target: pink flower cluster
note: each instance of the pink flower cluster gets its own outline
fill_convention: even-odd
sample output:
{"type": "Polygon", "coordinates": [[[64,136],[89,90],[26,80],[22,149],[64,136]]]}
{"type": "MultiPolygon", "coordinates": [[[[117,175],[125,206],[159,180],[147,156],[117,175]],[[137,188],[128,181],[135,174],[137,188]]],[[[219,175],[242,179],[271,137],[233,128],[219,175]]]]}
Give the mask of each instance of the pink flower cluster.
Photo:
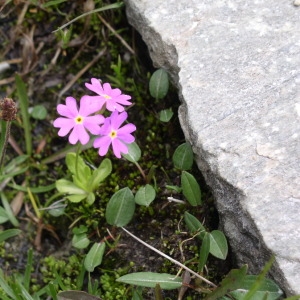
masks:
{"type": "Polygon", "coordinates": [[[86,88],[98,94],[93,96],[85,95],[81,98],[79,108],[78,107],[76,99],[72,97],[66,97],[66,105],[60,104],[57,107],[57,111],[61,116],[54,121],[53,126],[59,128],[58,135],[62,137],[70,133],[69,140],[70,144],[75,144],[79,141],[83,145],[88,143],[90,138],[89,132],[97,137],[94,141],[93,146],[99,149],[99,156],[105,156],[111,144],[114,153],[116,157],[121,158],[121,153],[128,154],[128,149],[127,145],[134,142],[135,138],[131,133],[136,130],[136,126],[130,123],[121,127],[128,116],[124,110],[124,106],[131,105],[130,96],[122,94],[120,89],[113,89],[109,83],[105,83],[102,85],[100,79],[92,78],[90,83],[85,84],[86,88]],[[106,118],[99,112],[105,108],[111,112],[110,116],[106,118]]]}

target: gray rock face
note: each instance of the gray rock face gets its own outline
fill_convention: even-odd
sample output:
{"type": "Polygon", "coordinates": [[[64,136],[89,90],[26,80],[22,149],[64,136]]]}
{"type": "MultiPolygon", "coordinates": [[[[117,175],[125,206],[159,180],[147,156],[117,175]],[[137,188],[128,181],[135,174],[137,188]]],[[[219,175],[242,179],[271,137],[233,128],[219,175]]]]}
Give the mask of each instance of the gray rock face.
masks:
{"type": "Polygon", "coordinates": [[[271,274],[288,295],[300,293],[300,147],[299,139],[300,119],[300,7],[296,7],[292,1],[242,0],[168,0],[125,0],[129,21],[141,34],[147,45],[155,66],[167,69],[178,87],[182,103],[179,113],[185,135],[192,145],[197,158],[197,163],[214,193],[221,220],[221,224],[240,263],[248,263],[251,272],[258,273],[273,253],[276,259],[271,274]]]}

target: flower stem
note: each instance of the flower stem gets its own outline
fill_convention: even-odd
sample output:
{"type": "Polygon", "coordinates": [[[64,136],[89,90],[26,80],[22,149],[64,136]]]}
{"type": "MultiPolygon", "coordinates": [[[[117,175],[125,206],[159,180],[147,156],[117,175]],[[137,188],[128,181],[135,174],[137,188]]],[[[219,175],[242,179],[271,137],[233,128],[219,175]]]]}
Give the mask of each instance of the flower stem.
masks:
{"type": "Polygon", "coordinates": [[[1,123],[1,133],[0,148],[1,153],[0,156],[0,170],[2,174],[2,169],[5,155],[7,146],[10,133],[11,121],[6,121],[2,120],[1,123]]]}
{"type": "Polygon", "coordinates": [[[79,142],[78,145],[76,153],[76,159],[75,164],[76,176],[78,179],[78,159],[81,149],[81,145],[79,142]]]}

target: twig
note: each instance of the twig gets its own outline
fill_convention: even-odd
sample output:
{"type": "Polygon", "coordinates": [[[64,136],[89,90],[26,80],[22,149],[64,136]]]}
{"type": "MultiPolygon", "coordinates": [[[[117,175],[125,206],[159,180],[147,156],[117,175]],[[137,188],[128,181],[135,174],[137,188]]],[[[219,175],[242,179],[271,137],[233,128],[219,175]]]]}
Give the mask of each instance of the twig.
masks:
{"type": "Polygon", "coordinates": [[[135,52],[128,44],[116,31],[101,15],[98,15],[98,17],[107,28],[117,37],[124,46],[128,49],[131,54],[135,55],[135,52]]]}
{"type": "Polygon", "coordinates": [[[89,68],[99,60],[101,56],[105,53],[106,49],[105,47],[103,50],[98,53],[99,54],[95,56],[93,60],[77,73],[67,84],[64,88],[59,94],[58,96],[58,100],[62,99],[61,98],[73,85],[89,68]]]}
{"type": "Polygon", "coordinates": [[[216,285],[200,275],[189,268],[187,267],[183,264],[179,262],[167,255],[155,248],[143,241],[131,233],[123,227],[121,227],[125,232],[142,244],[155,252],[162,256],[186,270],[192,274],[208,284],[213,287],[217,287],[216,285]]]}

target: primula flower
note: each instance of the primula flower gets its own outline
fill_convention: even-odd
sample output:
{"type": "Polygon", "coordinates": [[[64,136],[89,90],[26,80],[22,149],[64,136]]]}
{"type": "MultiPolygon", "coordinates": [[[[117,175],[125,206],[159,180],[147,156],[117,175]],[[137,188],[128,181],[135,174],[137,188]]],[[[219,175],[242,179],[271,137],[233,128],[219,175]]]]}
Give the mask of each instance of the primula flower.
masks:
{"type": "Polygon", "coordinates": [[[95,96],[85,96],[98,101],[101,105],[102,108],[105,103],[106,105],[106,109],[112,112],[116,110],[120,112],[124,112],[124,105],[131,105],[132,103],[126,100],[131,100],[131,96],[122,94],[121,90],[117,88],[116,89],[112,89],[111,85],[108,83],[101,84],[101,81],[95,78],[91,78],[91,84],[89,83],[85,83],[85,87],[99,95],[95,96]]]}
{"type": "Polygon", "coordinates": [[[100,110],[101,108],[98,102],[83,96],[80,101],[80,106],[78,111],[77,102],[75,98],[71,97],[66,97],[66,105],[60,104],[57,106],[57,110],[60,115],[63,116],[58,118],[54,121],[53,126],[60,129],[58,135],[62,137],[65,136],[72,130],[72,131],[69,137],[69,142],[72,144],[76,144],[78,139],[82,145],[87,144],[90,138],[89,134],[87,133],[86,129],[91,133],[95,135],[99,134],[100,130],[100,126],[99,125],[104,123],[105,118],[101,115],[97,115],[89,116],[92,114],[100,110]]]}
{"type": "Polygon", "coordinates": [[[127,124],[120,128],[121,124],[126,120],[128,116],[126,112],[119,113],[115,110],[111,115],[111,116],[105,119],[104,123],[101,128],[100,133],[100,137],[96,138],[93,145],[95,148],[99,148],[99,155],[104,156],[108,151],[110,145],[112,144],[112,148],[114,153],[117,158],[121,158],[121,153],[128,154],[128,148],[126,144],[134,143],[135,138],[130,134],[136,130],[136,126],[132,124],[127,124]]]}

